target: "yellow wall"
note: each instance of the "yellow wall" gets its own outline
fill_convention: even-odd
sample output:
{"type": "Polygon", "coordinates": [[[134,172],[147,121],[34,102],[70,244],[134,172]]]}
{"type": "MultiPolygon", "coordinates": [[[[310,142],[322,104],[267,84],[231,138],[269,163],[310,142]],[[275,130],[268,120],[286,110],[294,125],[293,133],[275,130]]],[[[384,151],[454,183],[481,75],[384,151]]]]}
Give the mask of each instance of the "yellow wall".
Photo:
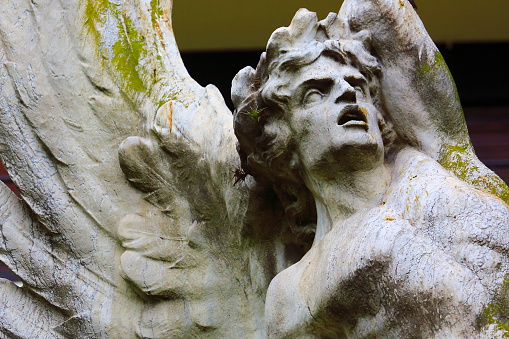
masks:
{"type": "MultiPolygon", "coordinates": [[[[269,36],[278,27],[288,25],[295,12],[302,7],[318,12],[320,20],[330,12],[339,10],[342,1],[338,0],[223,0],[212,1],[208,0],[174,0],[173,24],[178,42],[181,50],[226,50],[259,49],[264,47],[269,36]]],[[[418,12],[433,39],[438,43],[503,41],[509,41],[509,0],[415,0],[419,8],[418,12]]]]}

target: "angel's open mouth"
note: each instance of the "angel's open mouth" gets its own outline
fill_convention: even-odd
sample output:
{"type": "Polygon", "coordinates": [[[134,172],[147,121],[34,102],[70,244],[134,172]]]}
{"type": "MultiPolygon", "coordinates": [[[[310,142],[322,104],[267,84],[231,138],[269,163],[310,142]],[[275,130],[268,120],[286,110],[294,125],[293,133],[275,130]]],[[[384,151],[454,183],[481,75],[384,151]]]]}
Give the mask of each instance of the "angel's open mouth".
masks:
{"type": "Polygon", "coordinates": [[[364,109],[357,105],[346,105],[341,111],[339,115],[338,121],[338,125],[346,127],[361,127],[367,130],[368,128],[366,113],[364,109]]]}

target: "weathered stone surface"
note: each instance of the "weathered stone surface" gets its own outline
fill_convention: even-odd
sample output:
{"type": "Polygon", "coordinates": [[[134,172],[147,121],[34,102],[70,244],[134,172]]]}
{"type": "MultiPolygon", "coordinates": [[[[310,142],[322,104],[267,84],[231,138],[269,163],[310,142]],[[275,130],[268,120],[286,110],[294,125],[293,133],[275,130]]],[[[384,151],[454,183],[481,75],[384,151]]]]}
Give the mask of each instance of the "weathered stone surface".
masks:
{"type": "Polygon", "coordinates": [[[22,0],[5,4],[0,25],[0,131],[2,159],[22,194],[19,200],[4,186],[0,187],[0,258],[23,280],[23,288],[3,281],[0,285],[0,337],[19,338],[146,338],[381,337],[497,337],[507,330],[508,209],[509,189],[477,159],[472,149],[453,82],[445,64],[409,3],[401,0],[346,0],[340,12],[318,22],[314,14],[301,9],[289,27],[276,30],[257,69],[244,68],[233,82],[232,97],[238,110],[232,116],[214,85],[203,88],[191,79],[179,56],[171,25],[171,1],[22,0]]]}
{"type": "Polygon", "coordinates": [[[5,335],[29,338],[68,337],[156,338],[201,336],[210,337],[261,337],[264,330],[263,314],[266,289],[272,277],[288,265],[278,232],[255,232],[261,225],[276,229],[283,215],[250,191],[257,186],[252,179],[233,187],[233,172],[239,166],[231,115],[214,86],[203,88],[190,78],[180,58],[171,29],[171,1],[48,1],[13,1],[5,6],[0,24],[2,43],[0,50],[0,133],[2,137],[2,159],[22,194],[20,201],[6,189],[2,190],[1,257],[21,278],[25,285],[10,297],[13,287],[2,284],[1,330],[5,335]],[[274,216],[260,220],[253,217],[264,208],[274,216]],[[38,327],[27,328],[36,318],[38,327]]]}

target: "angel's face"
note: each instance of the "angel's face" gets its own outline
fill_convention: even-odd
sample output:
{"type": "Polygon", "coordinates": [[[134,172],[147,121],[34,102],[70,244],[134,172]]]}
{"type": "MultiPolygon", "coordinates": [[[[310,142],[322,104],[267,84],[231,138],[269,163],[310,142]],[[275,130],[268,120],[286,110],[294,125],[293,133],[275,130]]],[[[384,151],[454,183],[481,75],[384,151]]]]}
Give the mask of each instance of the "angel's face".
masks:
{"type": "Polygon", "coordinates": [[[301,68],[294,73],[288,89],[289,99],[285,112],[285,119],[289,126],[296,141],[298,157],[303,166],[308,169],[330,172],[330,165],[355,169],[360,165],[364,168],[368,159],[368,164],[383,161],[383,145],[381,133],[379,128],[376,109],[373,105],[366,79],[355,67],[339,63],[335,60],[326,56],[322,56],[314,62],[301,68]]]}

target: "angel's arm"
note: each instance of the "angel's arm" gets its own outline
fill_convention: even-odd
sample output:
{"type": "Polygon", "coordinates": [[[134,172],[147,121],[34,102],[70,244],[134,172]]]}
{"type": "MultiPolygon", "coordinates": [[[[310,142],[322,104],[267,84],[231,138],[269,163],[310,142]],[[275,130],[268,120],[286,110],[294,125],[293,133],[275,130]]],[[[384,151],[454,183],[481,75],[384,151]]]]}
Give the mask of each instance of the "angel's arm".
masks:
{"type": "Polygon", "coordinates": [[[384,109],[394,124],[395,129],[405,142],[423,151],[461,179],[477,188],[496,195],[509,202],[509,187],[477,158],[470,140],[457,90],[450,72],[442,56],[436,47],[416,12],[409,2],[397,0],[345,0],[338,16],[347,23],[353,34],[362,30],[369,30],[373,52],[380,62],[382,67],[381,89],[384,109]]]}

